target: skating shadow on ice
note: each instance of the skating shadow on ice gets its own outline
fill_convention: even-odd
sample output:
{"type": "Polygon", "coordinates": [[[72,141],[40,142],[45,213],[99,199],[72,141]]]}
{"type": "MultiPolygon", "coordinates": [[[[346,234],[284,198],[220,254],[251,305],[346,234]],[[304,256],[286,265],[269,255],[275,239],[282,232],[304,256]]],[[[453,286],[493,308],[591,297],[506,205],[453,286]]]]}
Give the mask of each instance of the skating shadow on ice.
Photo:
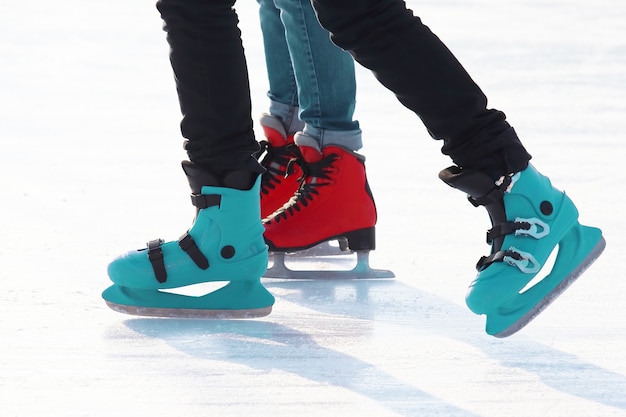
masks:
{"type": "Polygon", "coordinates": [[[544,384],[567,394],[620,409],[626,409],[626,377],[620,374],[580,359],[573,355],[528,339],[521,333],[505,340],[492,338],[483,332],[484,321],[462,306],[435,295],[406,285],[399,281],[366,280],[314,281],[269,281],[263,281],[271,292],[279,294],[277,302],[283,299],[307,308],[332,315],[343,315],[357,319],[385,322],[397,325],[415,327],[476,347],[505,366],[513,369],[517,368],[536,375],[544,384]]]}
{"type": "Polygon", "coordinates": [[[192,356],[209,360],[229,361],[268,373],[275,370],[295,374],[321,384],[341,387],[371,399],[386,408],[401,415],[437,415],[471,417],[476,415],[456,407],[401,381],[372,364],[346,354],[320,346],[311,335],[286,326],[266,321],[239,320],[235,321],[221,320],[151,319],[133,319],[123,322],[128,328],[143,335],[160,339],[179,351],[192,356]]]}

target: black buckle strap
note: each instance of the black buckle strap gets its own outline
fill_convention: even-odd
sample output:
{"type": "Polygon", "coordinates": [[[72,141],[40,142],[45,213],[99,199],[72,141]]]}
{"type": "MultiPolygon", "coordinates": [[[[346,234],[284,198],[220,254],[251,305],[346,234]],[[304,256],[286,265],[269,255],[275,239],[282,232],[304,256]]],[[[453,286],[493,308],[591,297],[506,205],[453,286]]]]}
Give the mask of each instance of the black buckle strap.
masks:
{"type": "Polygon", "coordinates": [[[506,222],[497,225],[487,231],[487,237],[486,235],[487,244],[491,244],[496,238],[515,233],[518,230],[530,230],[531,224],[527,222],[506,222]]]}
{"type": "Polygon", "coordinates": [[[191,194],[191,200],[193,205],[199,209],[203,209],[214,206],[220,206],[221,202],[221,195],[217,194],[191,194]]]}
{"type": "Polygon", "coordinates": [[[504,257],[509,257],[515,260],[521,260],[524,258],[518,252],[506,250],[507,251],[499,251],[493,254],[486,256],[481,257],[476,266],[476,268],[479,272],[483,270],[493,263],[498,262],[504,262],[504,257]]]}
{"type": "Polygon", "coordinates": [[[148,257],[154,271],[156,279],[160,283],[166,282],[167,278],[167,273],[163,257],[161,246],[164,242],[162,239],[157,239],[151,241],[147,243],[148,251],[148,257]]]}
{"type": "Polygon", "coordinates": [[[187,231],[179,240],[178,243],[182,250],[186,252],[188,256],[192,259],[197,266],[205,271],[209,266],[209,262],[205,255],[201,252],[199,248],[187,231]]]}

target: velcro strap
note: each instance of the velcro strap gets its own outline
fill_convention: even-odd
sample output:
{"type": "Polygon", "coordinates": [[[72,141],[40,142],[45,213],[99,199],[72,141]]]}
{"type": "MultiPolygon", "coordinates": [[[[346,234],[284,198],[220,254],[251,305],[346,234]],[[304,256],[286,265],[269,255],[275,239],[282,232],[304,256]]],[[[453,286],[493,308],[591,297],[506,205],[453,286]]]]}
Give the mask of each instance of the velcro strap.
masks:
{"type": "Polygon", "coordinates": [[[221,202],[221,195],[217,194],[191,194],[191,200],[193,205],[199,209],[203,209],[214,206],[220,206],[221,202]]]}
{"type": "Polygon", "coordinates": [[[147,243],[148,251],[148,257],[152,266],[156,278],[159,283],[164,283],[167,279],[167,273],[163,257],[161,246],[164,242],[162,239],[157,239],[151,241],[147,243]]]}
{"type": "Polygon", "coordinates": [[[522,260],[523,258],[518,252],[512,251],[499,251],[493,254],[486,256],[481,257],[476,266],[476,268],[479,272],[483,270],[493,263],[498,262],[503,262],[505,257],[509,257],[518,260],[522,260]]]}
{"type": "Polygon", "coordinates": [[[205,255],[202,253],[196,243],[187,231],[179,240],[178,243],[182,250],[186,252],[187,254],[194,262],[198,267],[204,270],[209,267],[209,262],[205,255]]]}
{"type": "Polygon", "coordinates": [[[488,244],[492,244],[493,240],[499,237],[514,233],[518,230],[530,230],[531,224],[527,222],[506,222],[497,225],[487,231],[486,239],[488,244]]]}

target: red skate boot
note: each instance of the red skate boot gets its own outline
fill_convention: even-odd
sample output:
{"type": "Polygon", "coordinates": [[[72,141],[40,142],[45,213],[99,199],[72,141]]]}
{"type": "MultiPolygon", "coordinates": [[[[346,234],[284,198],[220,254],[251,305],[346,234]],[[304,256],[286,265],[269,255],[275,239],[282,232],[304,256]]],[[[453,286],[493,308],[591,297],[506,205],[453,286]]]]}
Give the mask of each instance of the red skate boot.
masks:
{"type": "Polygon", "coordinates": [[[298,145],[301,156],[295,162],[301,166],[304,176],[301,186],[284,206],[272,215],[264,219],[266,243],[273,254],[274,265],[263,276],[278,278],[304,278],[308,279],[331,278],[387,278],[395,276],[389,271],[374,270],[369,267],[369,251],[375,249],[375,227],[377,216],[375,204],[367,181],[363,156],[335,145],[324,147],[322,152],[313,147],[298,145]],[[293,270],[287,268],[284,262],[285,253],[305,250],[326,241],[345,240],[349,250],[357,253],[357,265],[351,270],[330,271],[326,270],[311,271],[293,270]]]}
{"type": "MultiPolygon", "coordinates": [[[[261,164],[267,171],[262,175],[261,190],[261,215],[263,219],[272,215],[291,199],[298,189],[303,179],[303,174],[299,165],[292,162],[290,166],[289,162],[299,156],[299,152],[294,142],[294,135],[288,135],[285,130],[284,124],[276,117],[265,113],[261,118],[261,123],[266,139],[260,142],[261,148],[258,155],[261,164]]],[[[348,251],[346,239],[339,239],[337,243],[325,242],[307,250],[289,254],[296,257],[335,255],[348,251]]]]}
{"type": "Polygon", "coordinates": [[[293,164],[293,169],[288,174],[287,169],[290,160],[297,157],[297,149],[294,153],[295,146],[293,134],[288,136],[282,123],[278,118],[266,114],[261,117],[261,125],[267,140],[260,141],[261,149],[259,153],[260,163],[266,170],[261,179],[261,218],[266,218],[282,207],[294,194],[299,187],[302,175],[302,171],[299,166],[293,164]]]}

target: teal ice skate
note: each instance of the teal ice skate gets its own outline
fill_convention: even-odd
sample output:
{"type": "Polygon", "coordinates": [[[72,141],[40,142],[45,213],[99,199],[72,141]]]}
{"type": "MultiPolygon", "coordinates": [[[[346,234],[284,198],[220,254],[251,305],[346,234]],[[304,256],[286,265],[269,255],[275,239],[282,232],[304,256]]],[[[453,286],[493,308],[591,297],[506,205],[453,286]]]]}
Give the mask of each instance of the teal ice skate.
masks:
{"type": "Polygon", "coordinates": [[[127,252],[116,259],[108,266],[108,274],[114,284],[103,292],[103,298],[112,309],[124,313],[147,316],[197,318],[201,317],[222,318],[260,317],[269,314],[275,299],[260,282],[260,278],[267,268],[268,252],[263,237],[264,230],[260,216],[260,175],[249,190],[225,187],[230,183],[241,183],[241,176],[249,178],[246,183],[254,179],[248,171],[235,171],[222,181],[199,169],[189,162],[184,162],[183,166],[192,190],[192,202],[197,208],[197,214],[192,226],[179,240],[166,243],[159,239],[148,243],[148,248],[127,252]],[[221,288],[201,296],[193,296],[178,294],[169,290],[206,282],[226,282],[221,288]]]}
{"type": "Polygon", "coordinates": [[[486,332],[497,337],[507,337],[521,329],[542,311],[600,256],[606,245],[600,229],[579,225],[578,212],[572,201],[562,192],[552,187],[551,182],[530,164],[524,171],[504,177],[496,183],[487,175],[474,171],[465,171],[453,166],[440,172],[439,177],[449,185],[467,193],[471,203],[476,206],[484,206],[489,213],[493,227],[487,233],[487,242],[492,245],[491,254],[480,259],[477,265],[478,274],[471,284],[466,299],[467,305],[474,313],[486,315],[486,332]],[[556,255],[551,271],[538,274],[554,250],[556,255]]]}

